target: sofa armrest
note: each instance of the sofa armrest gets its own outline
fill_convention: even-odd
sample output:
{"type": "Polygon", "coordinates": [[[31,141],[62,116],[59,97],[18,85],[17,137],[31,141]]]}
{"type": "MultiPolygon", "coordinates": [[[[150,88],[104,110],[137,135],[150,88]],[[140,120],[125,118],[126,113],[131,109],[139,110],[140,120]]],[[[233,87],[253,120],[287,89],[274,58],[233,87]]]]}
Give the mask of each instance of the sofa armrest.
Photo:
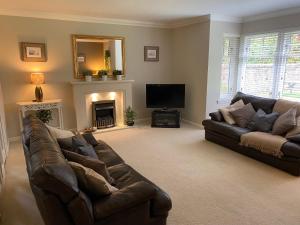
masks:
{"type": "Polygon", "coordinates": [[[125,188],[112,193],[111,195],[102,199],[97,200],[94,204],[94,215],[97,220],[107,217],[111,215],[130,208],[143,203],[151,199],[155,196],[156,190],[152,185],[147,183],[143,181],[140,181],[129,186],[125,188]]]}
{"type": "Polygon", "coordinates": [[[224,121],[224,119],[222,113],[218,111],[214,112],[213,112],[208,115],[210,116],[212,120],[220,122],[224,121]]]}

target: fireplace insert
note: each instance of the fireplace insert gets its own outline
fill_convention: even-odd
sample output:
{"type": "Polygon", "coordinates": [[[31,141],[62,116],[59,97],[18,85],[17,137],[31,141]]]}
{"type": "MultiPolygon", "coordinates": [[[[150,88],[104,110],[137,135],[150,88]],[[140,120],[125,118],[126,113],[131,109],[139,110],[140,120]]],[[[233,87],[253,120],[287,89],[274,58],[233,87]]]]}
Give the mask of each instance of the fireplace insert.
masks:
{"type": "Polygon", "coordinates": [[[96,127],[98,128],[96,129],[102,129],[112,127],[114,127],[116,122],[115,104],[115,100],[105,100],[103,101],[97,101],[92,103],[92,105],[93,111],[92,109],[93,116],[92,114],[93,122],[93,126],[96,127]]]}

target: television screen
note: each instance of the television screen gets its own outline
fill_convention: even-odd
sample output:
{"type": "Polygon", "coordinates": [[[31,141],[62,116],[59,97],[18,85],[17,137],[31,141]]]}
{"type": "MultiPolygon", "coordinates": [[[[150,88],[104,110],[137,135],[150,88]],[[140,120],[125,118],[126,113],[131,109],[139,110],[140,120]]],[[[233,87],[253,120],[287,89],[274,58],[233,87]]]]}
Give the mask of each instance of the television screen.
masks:
{"type": "Polygon", "coordinates": [[[146,84],[146,102],[147,108],[184,108],[185,106],[185,84],[146,84]]]}

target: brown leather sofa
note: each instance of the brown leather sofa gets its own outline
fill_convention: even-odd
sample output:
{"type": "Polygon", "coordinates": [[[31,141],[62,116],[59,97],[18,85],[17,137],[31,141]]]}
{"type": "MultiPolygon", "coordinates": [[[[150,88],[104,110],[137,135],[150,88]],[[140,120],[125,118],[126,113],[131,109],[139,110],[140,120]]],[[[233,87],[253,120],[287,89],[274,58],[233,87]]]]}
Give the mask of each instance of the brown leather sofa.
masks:
{"type": "MultiPolygon", "coordinates": [[[[271,155],[265,154],[253,148],[245,147],[240,145],[240,139],[241,135],[252,131],[250,129],[244,128],[239,127],[235,125],[230,125],[224,121],[223,115],[219,112],[214,112],[210,114],[211,119],[204,120],[202,123],[205,129],[205,136],[206,140],[211,141],[218,144],[245,155],[258,160],[296,176],[300,176],[300,145],[296,143],[289,141],[282,146],[281,150],[284,154],[282,158],[278,158],[271,155]]],[[[263,98],[245,94],[239,92],[233,99],[231,103],[233,103],[241,99],[242,99],[245,104],[251,103],[255,110],[262,109],[267,113],[271,113],[276,102],[276,99],[263,98]]]]}
{"type": "Polygon", "coordinates": [[[109,172],[115,181],[115,185],[119,190],[106,197],[95,199],[89,198],[78,186],[77,179],[73,171],[67,162],[57,142],[53,139],[45,125],[35,117],[30,116],[24,119],[23,144],[29,178],[31,187],[41,214],[46,225],[165,225],[167,219],[168,213],[171,208],[171,200],[167,194],[124,162],[122,158],[104,142],[100,141],[95,150],[100,159],[106,163],[109,172]]]}

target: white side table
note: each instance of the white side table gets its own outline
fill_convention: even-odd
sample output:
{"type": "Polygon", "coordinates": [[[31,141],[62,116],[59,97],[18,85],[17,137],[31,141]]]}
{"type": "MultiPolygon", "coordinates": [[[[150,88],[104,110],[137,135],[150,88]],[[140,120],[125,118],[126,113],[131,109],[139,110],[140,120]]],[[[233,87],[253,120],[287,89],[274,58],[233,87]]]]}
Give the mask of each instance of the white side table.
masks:
{"type": "Polygon", "coordinates": [[[29,114],[35,111],[42,110],[51,110],[53,115],[57,117],[52,120],[56,119],[56,123],[53,121],[50,122],[50,125],[63,129],[63,119],[62,104],[62,100],[60,99],[55,99],[53,100],[46,100],[42,102],[17,102],[17,103],[19,110],[19,116],[21,132],[23,131],[23,118],[24,118],[29,114]],[[55,124],[51,124],[51,122],[53,123],[55,124]]]}

